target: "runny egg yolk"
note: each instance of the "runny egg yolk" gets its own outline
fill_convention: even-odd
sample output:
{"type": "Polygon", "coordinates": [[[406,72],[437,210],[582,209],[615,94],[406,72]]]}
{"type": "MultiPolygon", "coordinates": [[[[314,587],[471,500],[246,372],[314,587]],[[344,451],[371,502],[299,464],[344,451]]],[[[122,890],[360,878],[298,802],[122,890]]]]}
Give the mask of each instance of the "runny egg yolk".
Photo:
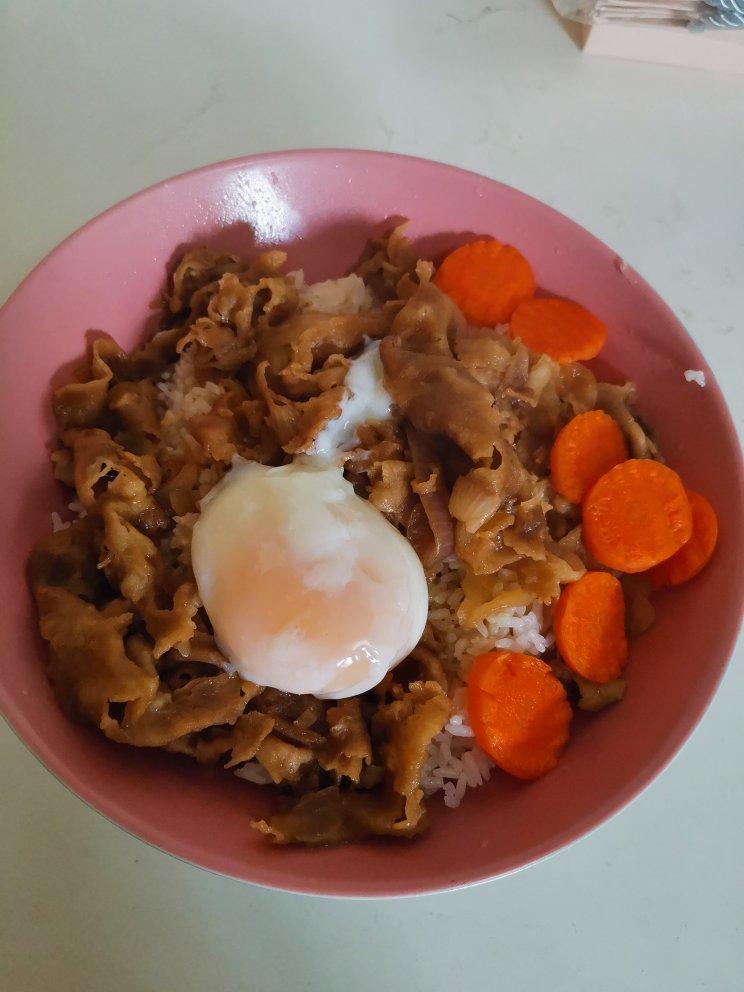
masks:
{"type": "Polygon", "coordinates": [[[324,698],[341,698],[364,692],[380,682],[388,670],[409,654],[420,638],[427,618],[427,585],[421,563],[409,543],[376,508],[357,495],[338,467],[321,468],[298,462],[276,468],[238,461],[220,484],[205,499],[192,536],[192,560],[199,591],[221,650],[243,678],[291,693],[308,693],[324,698]]]}

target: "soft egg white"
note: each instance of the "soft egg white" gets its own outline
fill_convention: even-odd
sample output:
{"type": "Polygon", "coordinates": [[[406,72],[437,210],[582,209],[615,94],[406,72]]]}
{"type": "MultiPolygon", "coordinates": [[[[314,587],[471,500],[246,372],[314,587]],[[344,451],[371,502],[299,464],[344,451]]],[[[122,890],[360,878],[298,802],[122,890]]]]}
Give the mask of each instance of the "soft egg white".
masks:
{"type": "Polygon", "coordinates": [[[362,353],[351,364],[346,376],[344,397],[342,401],[339,416],[329,421],[319,433],[309,454],[302,457],[305,462],[321,465],[337,464],[340,453],[353,447],[357,442],[357,427],[367,421],[383,420],[389,416],[392,403],[391,397],[384,388],[382,363],[379,352],[379,342],[368,340],[362,353]]]}

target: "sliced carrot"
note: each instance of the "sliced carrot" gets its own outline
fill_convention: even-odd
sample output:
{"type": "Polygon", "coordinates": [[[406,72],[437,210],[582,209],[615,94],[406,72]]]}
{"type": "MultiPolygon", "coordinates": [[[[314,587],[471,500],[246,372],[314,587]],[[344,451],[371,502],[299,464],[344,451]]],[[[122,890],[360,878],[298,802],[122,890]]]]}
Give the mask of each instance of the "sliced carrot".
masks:
{"type": "Polygon", "coordinates": [[[559,363],[566,363],[591,359],[597,356],[606,341],[607,331],[605,324],[587,309],[575,302],[558,298],[535,298],[522,303],[514,312],[510,321],[510,332],[513,337],[518,338],[532,351],[545,353],[559,363]]]}
{"type": "Polygon", "coordinates": [[[534,295],[536,282],[530,264],[517,249],[494,240],[478,240],[466,244],[450,253],[439,266],[434,279],[435,284],[456,303],[470,323],[490,327],[508,321],[517,306],[534,295]]]}
{"type": "Polygon", "coordinates": [[[564,587],[554,612],[553,625],[558,649],[562,658],[570,669],[585,679],[602,684],[618,678],[627,661],[628,649],[625,631],[625,605],[622,587],[618,579],[609,573],[596,571],[585,573],[580,579],[564,587]]]}
{"type": "Polygon", "coordinates": [[[559,432],[551,450],[551,474],[554,487],[564,497],[574,503],[579,503],[598,479],[613,467],[628,458],[627,446],[622,432],[615,421],[603,410],[593,410],[576,416],[559,432]]]}
{"type": "Polygon", "coordinates": [[[699,573],[710,559],[716,546],[718,534],[718,522],[716,513],[709,501],[702,495],[696,492],[686,491],[692,514],[692,536],[675,554],[652,569],[648,576],[654,588],[677,585],[689,580],[699,573]]]}
{"type": "Polygon", "coordinates": [[[480,655],[475,661],[468,678],[468,715],[478,743],[500,768],[517,778],[529,780],[542,776],[555,766],[568,740],[572,712],[563,686],[546,664],[532,656],[506,651],[497,651],[480,655]]]}
{"type": "Polygon", "coordinates": [[[690,504],[679,476],[672,469],[652,460],[631,459],[617,465],[598,480],[585,496],[582,507],[582,529],[585,546],[596,561],[610,568],[627,573],[646,571],[672,556],[689,540],[692,533],[692,516],[690,504]]]}

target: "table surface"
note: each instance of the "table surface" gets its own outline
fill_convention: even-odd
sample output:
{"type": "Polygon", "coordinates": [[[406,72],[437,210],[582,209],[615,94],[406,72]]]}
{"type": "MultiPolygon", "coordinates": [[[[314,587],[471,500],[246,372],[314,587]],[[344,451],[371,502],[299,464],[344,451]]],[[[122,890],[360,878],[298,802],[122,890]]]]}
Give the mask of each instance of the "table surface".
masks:
{"type": "MultiPolygon", "coordinates": [[[[253,152],[294,147],[341,146],[389,149],[451,162],[512,184],[560,209],[607,242],[652,283],[688,327],[714,369],[740,426],[743,414],[741,313],[744,300],[744,102],[734,77],[583,57],[547,4],[536,0],[429,0],[260,4],[243,0],[106,3],[75,0],[6,0],[0,7],[0,300],[65,235],[107,206],[153,181],[205,163],[253,152]]],[[[711,707],[684,751],[642,797],[593,834],[538,865],[471,890],[398,901],[354,902],[315,899],[265,891],[207,874],[143,845],[87,808],[49,775],[4,726],[2,730],[1,784],[0,987],[9,992],[93,990],[306,990],[489,989],[611,992],[653,990],[736,992],[744,988],[744,860],[741,856],[744,786],[741,770],[744,644],[711,707]]]]}

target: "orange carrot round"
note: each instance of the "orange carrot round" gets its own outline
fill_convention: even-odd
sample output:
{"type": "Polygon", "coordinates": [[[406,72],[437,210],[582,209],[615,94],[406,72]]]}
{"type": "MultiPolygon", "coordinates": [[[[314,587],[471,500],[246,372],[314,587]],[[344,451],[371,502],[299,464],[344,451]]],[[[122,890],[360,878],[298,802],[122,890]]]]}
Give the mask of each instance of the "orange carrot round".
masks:
{"type": "Polygon", "coordinates": [[[570,669],[587,680],[602,684],[618,678],[627,661],[628,649],[625,631],[625,605],[622,587],[618,579],[607,572],[586,572],[579,580],[564,587],[554,612],[553,624],[556,641],[560,655],[570,669]]]}
{"type": "Polygon", "coordinates": [[[633,573],[644,571],[671,557],[689,540],[692,533],[692,515],[689,501],[679,476],[672,469],[652,460],[630,459],[617,465],[598,480],[585,496],[582,507],[583,539],[590,554],[603,565],[622,572],[633,573]]]}
{"type": "Polygon", "coordinates": [[[534,298],[520,304],[514,312],[510,321],[510,332],[513,337],[518,338],[532,351],[545,353],[559,363],[566,363],[591,359],[597,356],[606,341],[607,331],[605,324],[587,309],[575,302],[558,298],[534,298]]]}
{"type": "Polygon", "coordinates": [[[718,522],[716,513],[708,500],[698,492],[686,491],[692,514],[692,534],[689,540],[672,556],[651,569],[648,576],[654,588],[677,585],[689,580],[699,573],[711,558],[717,542],[718,532],[718,522]]]}
{"type": "Polygon", "coordinates": [[[434,279],[435,284],[456,303],[470,323],[491,327],[508,321],[517,306],[532,297],[535,291],[535,280],[530,264],[517,249],[494,240],[477,240],[464,245],[450,253],[440,265],[434,279]]]}
{"type": "Polygon", "coordinates": [[[593,410],[576,416],[559,432],[551,450],[551,472],[553,484],[556,490],[567,499],[578,504],[598,479],[613,467],[628,458],[627,446],[622,432],[614,420],[602,410],[593,410]]]}
{"type": "Polygon", "coordinates": [[[542,776],[555,766],[568,740],[572,712],[563,686],[545,663],[532,656],[506,651],[497,651],[480,655],[475,661],[468,678],[468,715],[478,743],[502,770],[520,779],[531,780],[542,776]]]}

